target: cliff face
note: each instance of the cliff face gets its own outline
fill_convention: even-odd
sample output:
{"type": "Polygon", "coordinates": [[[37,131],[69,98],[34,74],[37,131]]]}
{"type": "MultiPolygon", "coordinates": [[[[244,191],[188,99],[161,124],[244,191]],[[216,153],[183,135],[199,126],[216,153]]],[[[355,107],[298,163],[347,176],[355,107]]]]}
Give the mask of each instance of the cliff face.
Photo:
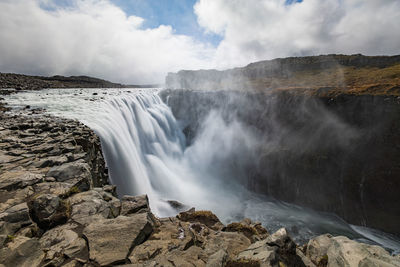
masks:
{"type": "MultiPolygon", "coordinates": [[[[240,170],[248,176],[242,181],[251,191],[272,196],[281,200],[313,208],[322,211],[333,212],[351,223],[376,228],[399,235],[398,223],[400,219],[400,200],[398,196],[400,189],[400,138],[400,99],[393,96],[369,96],[341,95],[334,98],[309,96],[281,92],[273,94],[216,91],[212,92],[180,90],[170,90],[162,93],[177,118],[188,124],[184,131],[190,144],[195,137],[202,122],[210,110],[218,110],[227,121],[238,120],[257,136],[257,147],[253,150],[256,161],[246,165],[246,170],[240,170]]],[[[232,162],[231,166],[244,166],[238,162],[232,162]]],[[[232,161],[246,160],[236,158],[232,161]]]]}
{"type": "MultiPolygon", "coordinates": [[[[0,114],[0,266],[21,266],[180,266],[324,266],[342,262],[354,266],[369,264],[391,266],[400,266],[400,257],[391,255],[381,247],[359,243],[343,236],[321,235],[310,240],[302,246],[297,245],[284,228],[270,234],[261,224],[248,219],[223,225],[215,214],[209,211],[197,211],[193,208],[179,213],[176,217],[158,218],[151,212],[147,195],[116,197],[115,186],[108,185],[98,138],[90,129],[78,122],[44,115],[36,110],[25,110],[23,114],[0,114]]],[[[170,201],[171,205],[178,211],[186,208],[181,203],[170,201]]]]}
{"type": "Polygon", "coordinates": [[[176,73],[169,73],[166,79],[166,88],[177,89],[206,90],[218,90],[223,89],[228,90],[255,91],[260,92],[282,90],[298,91],[302,94],[306,94],[330,96],[342,93],[359,94],[369,94],[400,95],[400,56],[328,55],[323,56],[297,57],[270,60],[252,63],[244,67],[222,71],[212,70],[205,70],[193,71],[183,70],[176,73]]]}
{"type": "Polygon", "coordinates": [[[190,143],[195,137],[202,122],[210,110],[216,109],[227,121],[238,120],[251,129],[258,138],[259,147],[254,150],[256,162],[247,165],[245,186],[256,192],[269,195],[282,200],[310,207],[318,210],[333,212],[353,224],[365,225],[400,235],[397,225],[400,220],[399,195],[400,189],[400,164],[397,160],[400,156],[400,56],[327,55],[310,57],[278,59],[253,63],[245,67],[222,71],[211,70],[185,71],[169,74],[166,79],[167,88],[181,88],[190,90],[171,90],[162,93],[177,118],[188,123],[184,131],[190,143]]]}

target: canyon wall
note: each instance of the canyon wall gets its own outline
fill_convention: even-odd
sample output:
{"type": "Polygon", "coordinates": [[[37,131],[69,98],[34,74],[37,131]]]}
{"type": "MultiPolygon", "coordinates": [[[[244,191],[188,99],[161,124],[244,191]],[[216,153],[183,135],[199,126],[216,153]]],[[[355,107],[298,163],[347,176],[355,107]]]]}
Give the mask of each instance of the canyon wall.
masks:
{"type": "MultiPolygon", "coordinates": [[[[180,72],[167,76],[167,87],[174,87],[170,80],[178,78],[185,89],[206,89],[202,86],[211,85],[211,89],[216,89],[216,81],[222,81],[227,73],[237,73],[236,80],[252,77],[247,84],[254,84],[254,77],[278,77],[280,87],[265,87],[259,90],[254,88],[240,89],[243,84],[230,90],[165,90],[161,94],[172,110],[177,119],[183,123],[188,145],[194,141],[202,122],[211,110],[217,110],[227,123],[236,120],[252,131],[257,137],[258,146],[254,148],[254,162],[246,165],[246,177],[241,182],[250,190],[282,200],[322,211],[332,212],[353,224],[371,227],[399,235],[398,223],[400,219],[400,161],[400,100],[398,93],[400,73],[397,69],[400,57],[367,57],[357,55],[353,56],[331,56],[282,59],[251,64],[244,68],[219,72],[210,70],[211,75],[203,76],[204,72],[180,72]],[[329,80],[323,74],[332,72],[332,66],[346,73],[341,81],[344,85],[329,84],[329,80]],[[311,77],[303,74],[311,69],[319,71],[312,74],[317,82],[308,86],[297,86],[301,80],[311,77]],[[381,77],[373,77],[365,80],[355,76],[365,72],[367,76],[376,72],[387,73],[381,77]],[[197,87],[202,78],[208,82],[197,87]],[[319,84],[318,76],[323,81],[319,84]],[[383,83],[377,84],[379,78],[383,83]],[[325,72],[321,68],[327,68],[325,72]]],[[[224,86],[231,88],[229,83],[224,86]]],[[[232,161],[241,161],[236,158],[232,161]]]]}
{"type": "MultiPolygon", "coordinates": [[[[185,123],[185,132],[189,145],[196,137],[196,133],[210,110],[217,110],[222,113],[226,121],[238,120],[256,134],[259,146],[254,150],[256,161],[246,167],[247,177],[242,181],[250,191],[271,196],[278,199],[323,211],[333,212],[352,224],[368,226],[399,235],[398,223],[400,219],[400,205],[398,195],[400,191],[400,111],[400,101],[397,97],[341,95],[335,98],[320,98],[287,94],[268,95],[264,94],[245,94],[219,91],[215,92],[174,90],[162,92],[177,119],[185,123]]],[[[241,165],[233,162],[233,166],[241,165]]],[[[236,158],[232,161],[241,161],[236,158]]]]}

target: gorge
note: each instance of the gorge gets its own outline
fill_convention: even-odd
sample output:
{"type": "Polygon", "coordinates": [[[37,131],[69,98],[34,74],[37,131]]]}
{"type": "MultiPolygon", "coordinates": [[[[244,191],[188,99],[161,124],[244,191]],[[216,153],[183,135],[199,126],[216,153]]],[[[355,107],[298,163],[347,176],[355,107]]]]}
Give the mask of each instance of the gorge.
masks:
{"type": "MultiPolygon", "coordinates": [[[[192,207],[213,211],[226,224],[249,217],[252,221],[259,221],[270,231],[275,232],[284,226],[297,243],[304,244],[311,238],[323,234],[344,235],[359,241],[380,245],[397,254],[400,248],[398,225],[400,215],[398,198],[400,169],[397,159],[399,155],[400,103],[398,96],[399,73],[389,73],[390,80],[380,86],[356,83],[345,87],[345,79],[326,78],[330,81],[320,81],[324,86],[310,83],[308,88],[297,83],[305,74],[298,76],[298,70],[284,68],[285,78],[263,90],[255,86],[243,91],[243,86],[255,83],[253,79],[267,74],[257,71],[246,72],[246,84],[242,75],[235,73],[239,87],[231,88],[218,78],[219,74],[203,76],[202,72],[192,72],[188,77],[184,72],[168,75],[166,86],[170,90],[150,89],[54,89],[22,92],[5,96],[5,100],[15,113],[43,108],[50,114],[80,121],[90,127],[100,138],[110,182],[115,185],[118,197],[122,198],[122,204],[131,201],[122,196],[147,194],[151,210],[158,217],[173,216],[192,207]],[[182,86],[180,79],[186,80],[182,86]]],[[[398,66],[398,57],[388,59],[354,56],[356,62],[367,62],[362,67],[350,65],[360,72],[370,62],[379,62],[371,66],[376,72],[398,66]]],[[[128,249],[120,260],[114,261],[91,255],[91,259],[103,265],[137,261],[138,249],[128,249]]],[[[326,58],[321,56],[322,63],[312,69],[328,68],[334,74],[342,64],[326,63],[326,58]]],[[[83,235],[91,241],[93,228],[78,220],[88,230],[83,235]]],[[[65,199],[73,199],[88,192],[74,192],[65,199]]],[[[110,197],[110,209],[119,201],[110,197]]],[[[124,220],[112,214],[107,220],[124,220]]],[[[319,61],[314,58],[305,58],[300,61],[319,61]]],[[[104,181],[90,187],[97,187],[105,185],[104,181]]],[[[273,72],[278,78],[282,72],[273,72]]],[[[179,221],[187,215],[178,215],[179,221]]],[[[306,73],[310,78],[315,73],[306,73]]]]}

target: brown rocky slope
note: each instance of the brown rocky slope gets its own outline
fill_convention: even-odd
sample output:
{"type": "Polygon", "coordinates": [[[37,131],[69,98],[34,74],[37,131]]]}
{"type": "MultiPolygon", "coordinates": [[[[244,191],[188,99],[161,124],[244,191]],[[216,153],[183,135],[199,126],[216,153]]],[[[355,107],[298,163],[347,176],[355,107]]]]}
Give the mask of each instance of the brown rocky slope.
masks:
{"type": "Polygon", "coordinates": [[[385,95],[400,95],[400,55],[394,56],[365,56],[358,54],[349,56],[343,55],[330,55],[282,58],[252,63],[244,67],[221,71],[213,70],[201,70],[197,71],[183,70],[176,73],[169,73],[166,79],[166,88],[177,89],[206,90],[237,90],[255,92],[288,91],[304,94],[322,96],[333,96],[344,93],[358,95],[362,94],[385,95]]]}

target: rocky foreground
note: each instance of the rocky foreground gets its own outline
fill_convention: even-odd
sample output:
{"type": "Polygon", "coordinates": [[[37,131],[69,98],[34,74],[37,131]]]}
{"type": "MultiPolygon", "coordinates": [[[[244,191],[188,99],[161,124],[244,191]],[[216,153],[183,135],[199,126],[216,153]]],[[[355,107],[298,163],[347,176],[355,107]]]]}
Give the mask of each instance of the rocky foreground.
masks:
{"type": "MultiPolygon", "coordinates": [[[[147,196],[116,196],[115,186],[108,185],[107,174],[98,137],[87,127],[77,122],[48,116],[34,110],[17,115],[0,114],[0,266],[109,266],[113,265],[136,266],[339,266],[400,266],[400,257],[391,255],[381,247],[358,243],[345,237],[334,237],[328,234],[316,237],[303,246],[296,245],[284,229],[271,234],[258,223],[246,219],[240,222],[223,225],[211,211],[197,211],[193,209],[179,213],[176,217],[158,218],[151,213],[147,196]]],[[[182,208],[179,203],[171,202],[178,209],[182,208]]]]}

